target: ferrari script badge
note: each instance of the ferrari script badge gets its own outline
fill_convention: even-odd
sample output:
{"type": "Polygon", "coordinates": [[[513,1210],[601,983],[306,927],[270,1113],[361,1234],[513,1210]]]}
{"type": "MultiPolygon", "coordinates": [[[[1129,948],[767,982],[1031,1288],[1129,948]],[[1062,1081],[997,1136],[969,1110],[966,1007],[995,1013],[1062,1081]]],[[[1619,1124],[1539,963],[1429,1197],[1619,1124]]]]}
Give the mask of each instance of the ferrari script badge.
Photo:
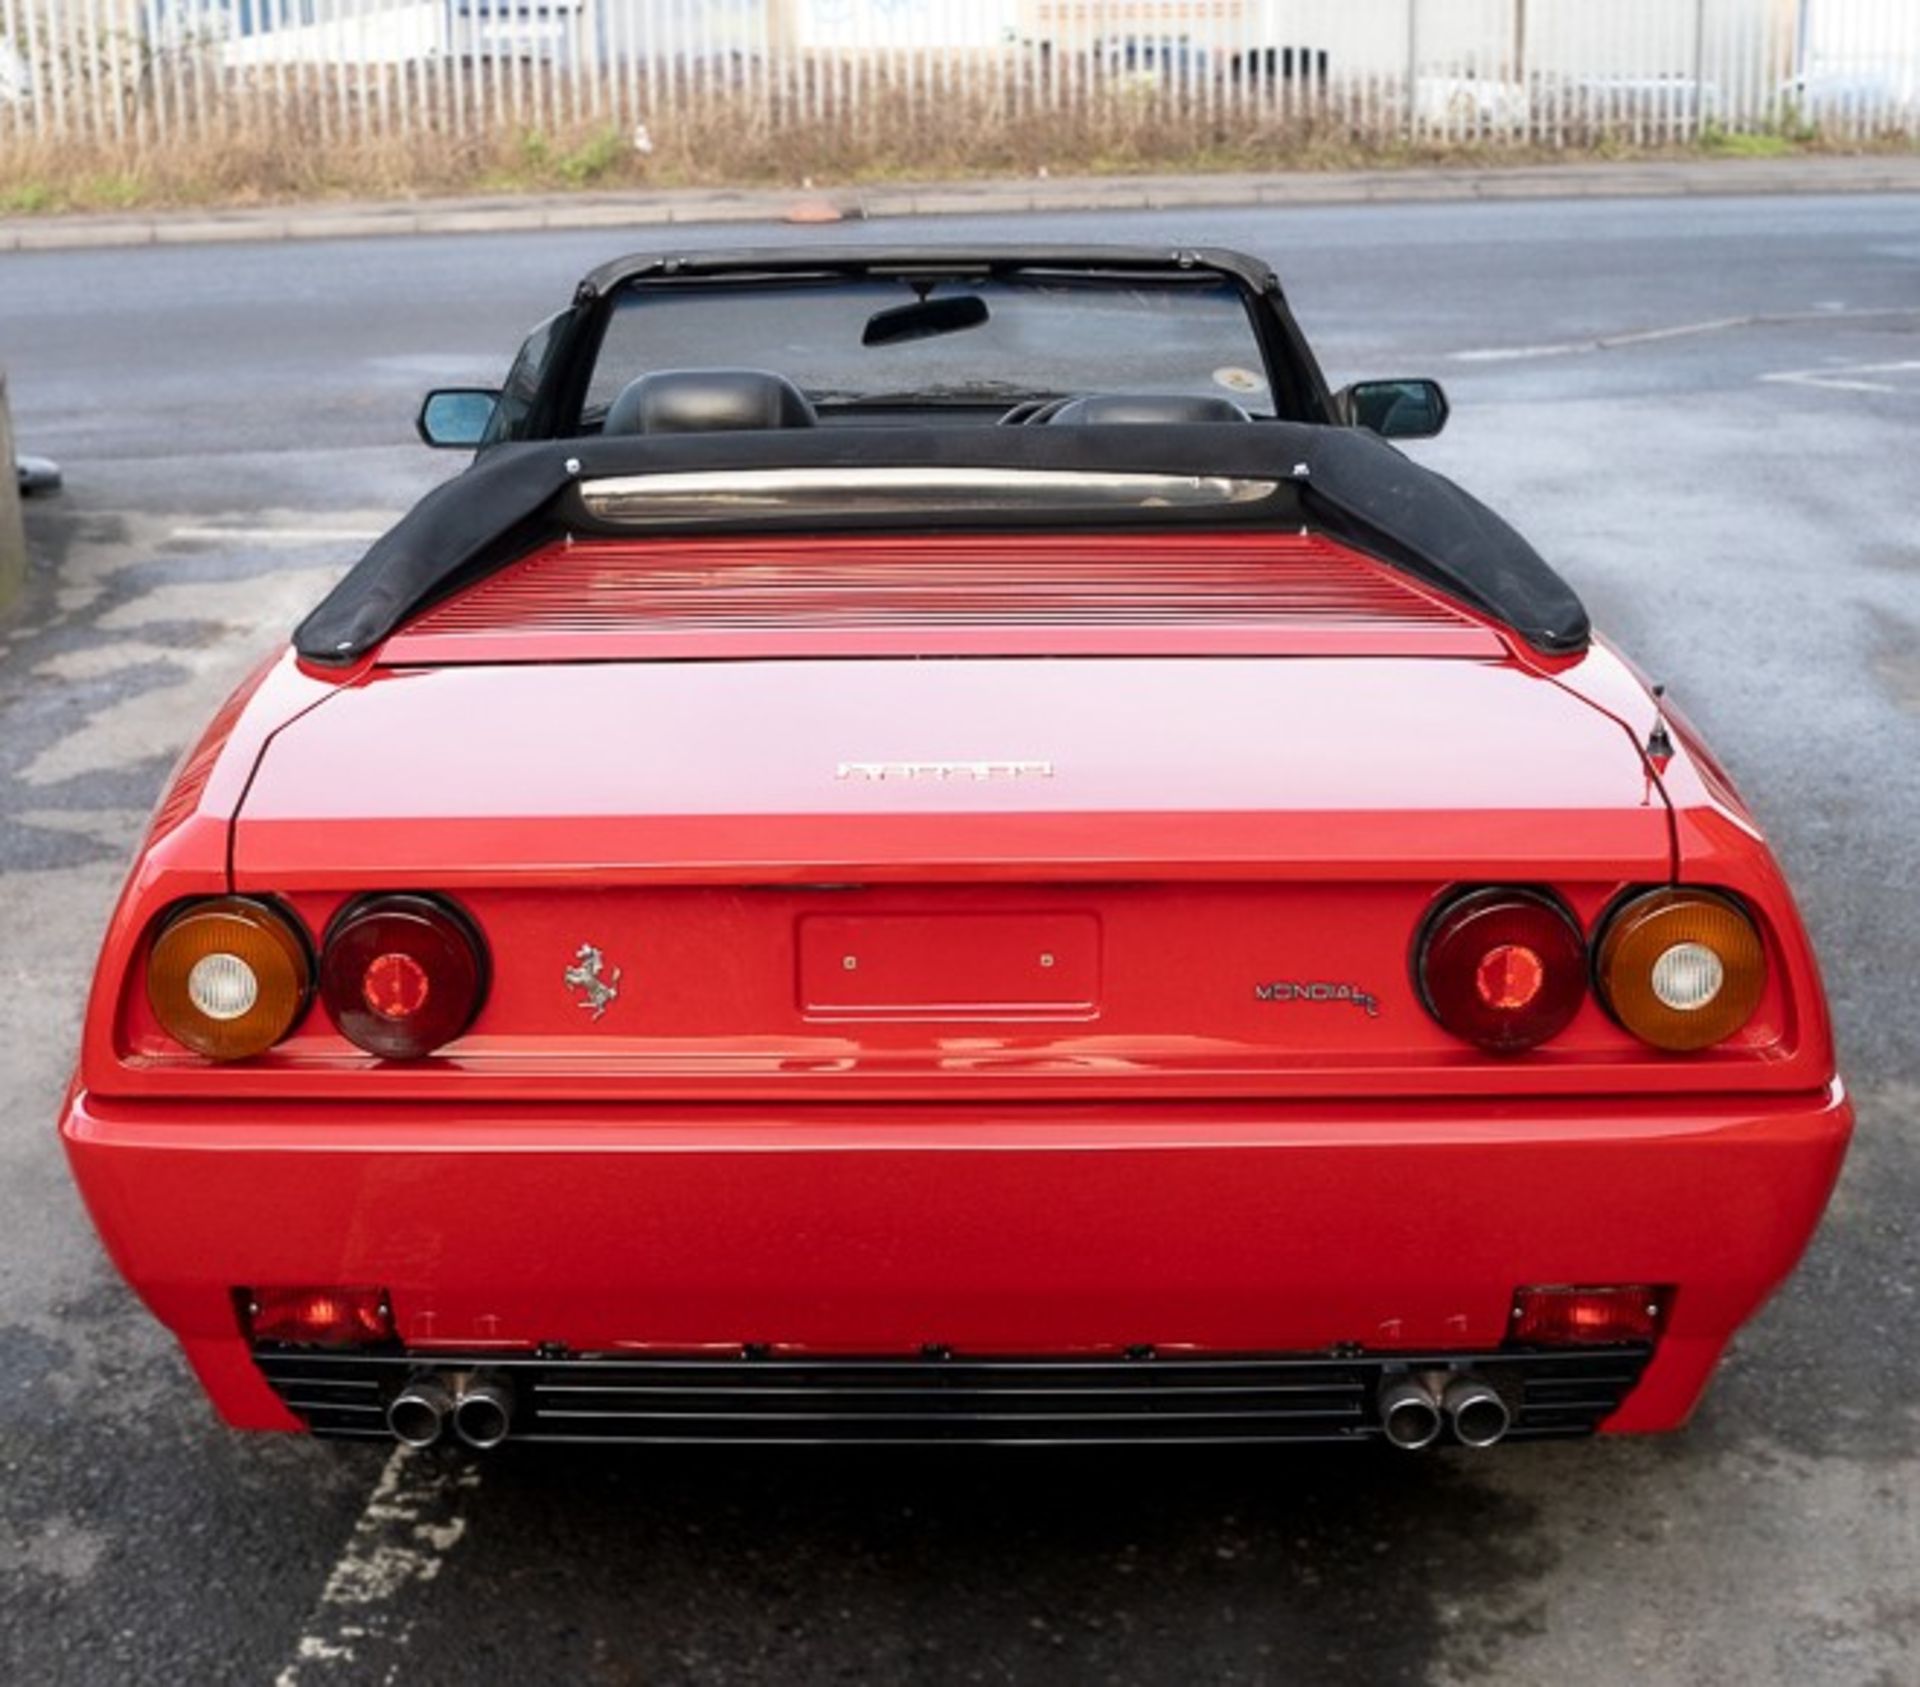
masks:
{"type": "Polygon", "coordinates": [[[566,987],[582,993],[576,1005],[588,1012],[593,1020],[598,1021],[617,997],[622,973],[616,966],[609,976],[603,974],[604,956],[600,949],[590,944],[582,944],[576,952],[575,963],[566,969],[563,976],[566,987]]]}
{"type": "Polygon", "coordinates": [[[1050,761],[1026,760],[974,760],[970,761],[846,761],[836,764],[836,779],[845,782],[920,782],[965,784],[1054,778],[1054,767],[1050,761]]]}

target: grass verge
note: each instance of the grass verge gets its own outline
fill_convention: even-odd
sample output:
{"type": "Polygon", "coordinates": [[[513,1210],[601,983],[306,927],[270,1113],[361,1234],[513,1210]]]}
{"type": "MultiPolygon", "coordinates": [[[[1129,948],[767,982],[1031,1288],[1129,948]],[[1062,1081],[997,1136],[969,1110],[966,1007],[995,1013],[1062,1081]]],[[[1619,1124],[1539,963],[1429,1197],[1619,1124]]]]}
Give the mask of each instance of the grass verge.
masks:
{"type": "Polygon", "coordinates": [[[1756,157],[1920,150],[1912,138],[1838,146],[1800,124],[1757,133],[1710,127],[1695,141],[1637,145],[1610,129],[1574,130],[1561,145],[1544,146],[1494,132],[1452,142],[1422,141],[1309,116],[1178,108],[1160,98],[1115,96],[1075,109],[1048,110],[987,98],[949,104],[936,113],[880,88],[833,119],[733,96],[690,100],[633,130],[604,121],[540,122],[507,113],[458,133],[428,124],[413,106],[383,106],[390,123],[409,110],[420,126],[384,134],[358,134],[355,108],[316,94],[257,99],[233,108],[219,133],[80,141],[9,136],[0,148],[0,215],[253,205],[325,199],[402,199],[443,195],[607,189],[842,185],[1036,175],[1303,171],[1467,164],[1484,166],[1619,158],[1756,157]]]}

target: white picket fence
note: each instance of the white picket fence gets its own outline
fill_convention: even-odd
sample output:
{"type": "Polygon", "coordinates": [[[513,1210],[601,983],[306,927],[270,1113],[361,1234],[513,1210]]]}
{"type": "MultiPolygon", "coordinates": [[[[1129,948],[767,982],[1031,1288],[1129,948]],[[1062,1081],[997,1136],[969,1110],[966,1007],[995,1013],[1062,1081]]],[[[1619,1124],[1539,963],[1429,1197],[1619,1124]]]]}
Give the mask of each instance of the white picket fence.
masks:
{"type": "Polygon", "coordinates": [[[1298,124],[1363,140],[1492,138],[1572,145],[1608,135],[1639,144],[1689,139],[1710,125],[1727,132],[1817,130],[1836,139],[1920,138],[1920,0],[706,0],[0,0],[0,148],[23,139],[155,142],[231,135],[295,112],[316,145],[409,134],[576,133],[592,125],[639,147],[688,107],[726,102],[746,124],[857,129],[882,111],[976,123],[1129,105],[1205,135],[1233,126],[1298,124]]]}

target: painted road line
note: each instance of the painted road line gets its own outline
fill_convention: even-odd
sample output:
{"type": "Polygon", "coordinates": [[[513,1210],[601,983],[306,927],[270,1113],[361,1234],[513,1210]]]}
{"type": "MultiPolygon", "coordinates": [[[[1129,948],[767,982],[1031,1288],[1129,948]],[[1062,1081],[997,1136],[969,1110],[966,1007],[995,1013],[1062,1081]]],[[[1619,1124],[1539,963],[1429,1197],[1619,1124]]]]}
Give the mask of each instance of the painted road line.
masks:
{"type": "Polygon", "coordinates": [[[1448,354],[1449,361],[1482,364],[1537,360],[1582,355],[1760,327],[1795,326],[1840,322],[1852,324],[1920,318],[1920,308],[1904,307],[1856,310],[1836,309],[1829,305],[1808,311],[1741,315],[1577,340],[1522,346],[1466,349],[1448,354]]]}
{"type": "Polygon", "coordinates": [[[418,1614],[406,1609],[406,1595],[433,1582],[466,1531],[465,1505],[481,1479],[478,1463],[451,1465],[401,1447],[390,1456],[294,1647],[294,1655],[275,1678],[275,1687],[304,1687],[338,1681],[388,1681],[396,1678],[418,1614]]]}
{"type": "Polygon", "coordinates": [[[382,536],[384,530],[314,527],[210,527],[188,526],[173,529],[168,536],[171,541],[203,543],[231,543],[297,545],[331,543],[370,544],[382,536]]]}
{"type": "Polygon", "coordinates": [[[1866,378],[1876,376],[1920,373],[1920,360],[1910,360],[1827,367],[1818,369],[1770,373],[1760,377],[1762,382],[1795,385],[1826,390],[1880,394],[1894,394],[1913,389],[1917,383],[1910,381],[1904,383],[1866,378]]]}
{"type": "Polygon", "coordinates": [[[1453,362],[1488,363],[1534,360],[1585,354],[1636,345],[1722,332],[1762,321],[1756,316],[1718,319],[1582,340],[1522,347],[1472,349],[1451,354],[1453,362]]]}

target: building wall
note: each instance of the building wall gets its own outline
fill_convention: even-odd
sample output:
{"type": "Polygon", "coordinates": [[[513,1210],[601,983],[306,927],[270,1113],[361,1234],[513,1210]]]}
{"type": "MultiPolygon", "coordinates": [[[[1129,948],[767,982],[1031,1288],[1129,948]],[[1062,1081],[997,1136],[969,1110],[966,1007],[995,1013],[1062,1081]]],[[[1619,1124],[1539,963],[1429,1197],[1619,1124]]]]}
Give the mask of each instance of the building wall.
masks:
{"type": "MultiPolygon", "coordinates": [[[[1121,38],[1172,37],[1216,53],[1291,46],[1326,53],[1332,75],[1404,76],[1411,52],[1423,74],[1509,79],[1519,73],[1595,77],[1691,76],[1698,45],[1709,59],[1724,57],[1738,44],[1766,41],[1782,75],[1790,65],[1797,0],[1644,0],[1416,0],[1388,0],[1015,0],[1014,26],[1022,37],[1073,48],[1121,38]]],[[[851,15],[864,11],[913,12],[929,26],[940,28],[941,1],[813,0],[851,15]]],[[[1889,0],[1825,0],[1830,4],[1886,8],[1889,0]]],[[[1009,9],[990,2],[970,9],[983,18],[1009,9]]],[[[1920,0],[1904,8],[1920,17],[1920,0]]]]}
{"type": "Polygon", "coordinates": [[[1805,68],[1811,72],[1891,70],[1911,87],[1920,71],[1920,0],[1890,6],[1887,0],[1807,0],[1803,48],[1805,68]]]}

